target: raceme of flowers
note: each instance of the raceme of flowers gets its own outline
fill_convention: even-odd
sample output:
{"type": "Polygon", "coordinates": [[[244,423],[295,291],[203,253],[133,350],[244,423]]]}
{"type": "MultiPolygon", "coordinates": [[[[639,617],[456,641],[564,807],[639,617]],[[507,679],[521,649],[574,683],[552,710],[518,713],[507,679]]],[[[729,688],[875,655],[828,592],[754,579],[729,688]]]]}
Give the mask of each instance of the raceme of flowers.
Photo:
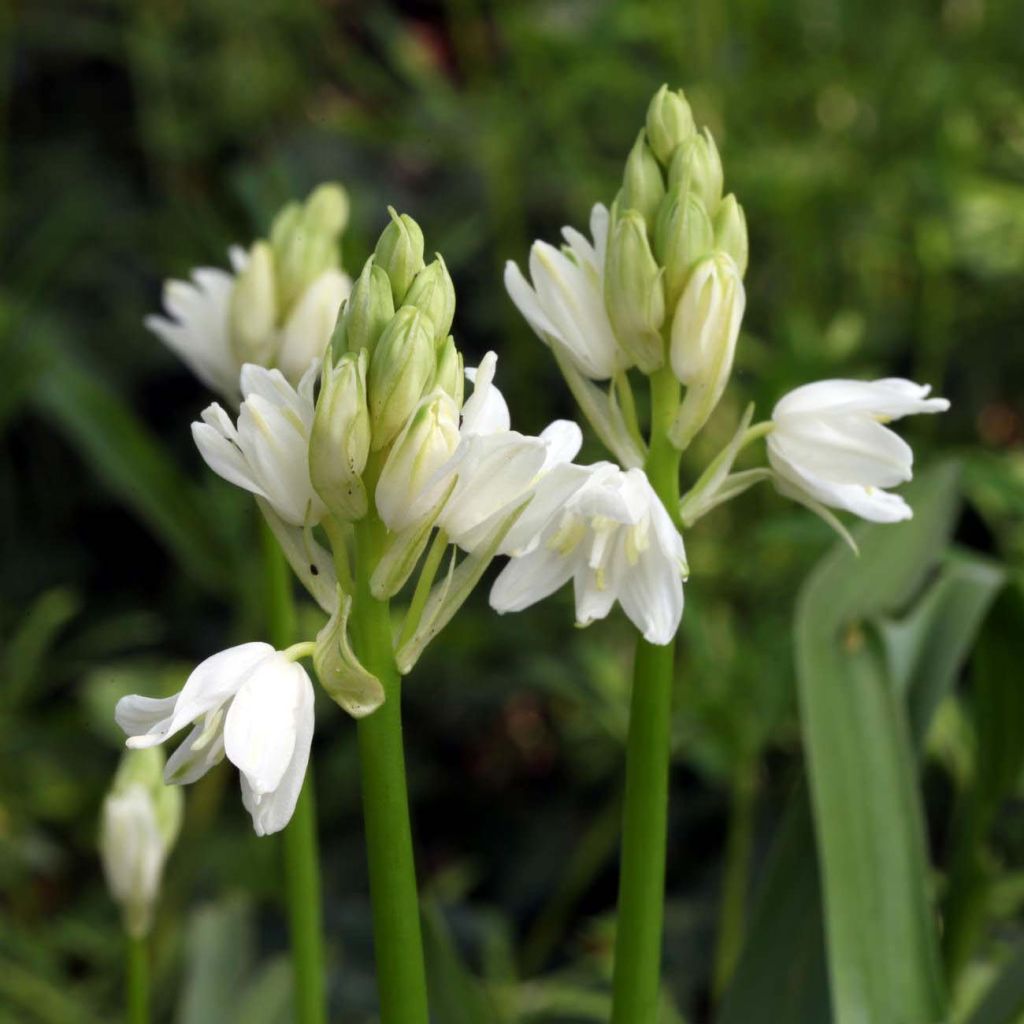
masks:
{"type": "Polygon", "coordinates": [[[732,439],[679,498],[679,456],[714,414],[730,378],[744,311],[748,245],[744,212],[733,194],[724,194],[722,162],[710,131],[698,131],[684,94],[660,89],[625,163],[622,186],[609,206],[593,206],[589,237],[565,227],[561,249],[538,240],[529,252],[529,278],[512,262],[505,269],[506,290],[532,329],[551,350],[583,414],[616,461],[577,465],[583,434],[574,422],[556,421],[535,437],[517,432],[495,379],[498,357],[492,352],[468,369],[452,335],[456,293],[443,258],[425,261],[423,232],[412,218],[395,212],[351,287],[341,271],[338,241],[347,219],[347,200],[340,186],[324,186],[277,216],[267,240],[231,254],[235,274],[206,269],[165,289],[166,317],[146,321],[238,414],[212,403],[192,427],[196,445],[213,472],[253,494],[296,574],[329,618],[317,637],[280,653],[259,642],[229,649],[201,663],[175,698],[125,697],[116,714],[134,749],[161,743],[191,723],[192,730],[167,763],[167,781],[191,782],[225,756],[239,769],[244,802],[260,835],[281,829],[292,813],[307,761],[313,727],[312,684],[297,659],[311,655],[324,690],[354,718],[371,714],[387,696],[383,683],[361,661],[348,629],[367,593],[384,603],[408,587],[412,594],[393,640],[394,663],[405,674],[459,608],[496,555],[509,556],[489,595],[497,612],[519,612],[572,581],[577,624],[605,618],[617,602],[648,644],[671,644],[679,628],[687,566],[681,530],[762,480],[822,515],[848,538],[832,508],[884,523],[909,517],[907,503],[887,490],[911,477],[912,452],[884,423],[906,414],[944,410],[949,404],[909,381],[825,381],[800,387],[779,401],[770,420],[752,424],[748,409],[732,439]],[[734,472],[733,463],[744,447],[766,438],[768,465],[734,472]],[[650,384],[650,420],[642,425],[633,387],[645,377],[650,384]]]}

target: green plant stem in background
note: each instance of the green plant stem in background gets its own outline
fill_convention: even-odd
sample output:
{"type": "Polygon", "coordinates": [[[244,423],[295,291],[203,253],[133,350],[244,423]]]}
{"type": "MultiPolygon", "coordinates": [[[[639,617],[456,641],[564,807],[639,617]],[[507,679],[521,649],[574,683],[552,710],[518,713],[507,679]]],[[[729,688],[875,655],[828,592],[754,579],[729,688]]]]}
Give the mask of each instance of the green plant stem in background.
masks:
{"type": "Polygon", "coordinates": [[[147,939],[144,935],[140,937],[126,936],[126,1015],[128,1024],[148,1024],[150,1017],[149,954],[147,939]]]}
{"type": "MultiPolygon", "coordinates": [[[[671,707],[674,672],[674,643],[659,647],[639,639],[636,653],[627,748],[621,865],[613,983],[612,1024],[654,1024],[658,1014],[663,921],[671,728],[671,707]]],[[[651,378],[652,412],[651,440],[645,469],[652,486],[675,522],[679,513],[679,454],[668,442],[667,433],[678,402],[679,386],[668,370],[662,370],[651,378]]]]}
{"type": "MultiPolygon", "coordinates": [[[[326,1018],[321,896],[320,865],[312,774],[311,768],[307,773],[291,820],[282,833],[284,870],[294,979],[295,1017],[297,1024],[324,1024],[326,1018]]],[[[269,528],[261,522],[266,586],[266,615],[270,641],[279,651],[287,648],[295,638],[295,609],[289,568],[269,528]]]]}
{"type": "Polygon", "coordinates": [[[428,1024],[427,990],[404,760],[401,715],[401,681],[394,659],[388,602],[377,601],[370,592],[369,580],[380,553],[384,527],[372,515],[357,526],[358,554],[357,591],[352,620],[354,645],[364,665],[380,679],[387,698],[379,709],[358,723],[358,740],[361,764],[364,820],[374,925],[374,940],[381,1024],[428,1024]]]}
{"type": "Polygon", "coordinates": [[[732,777],[731,803],[719,915],[718,934],[714,966],[713,989],[716,1001],[721,998],[731,977],[743,943],[745,928],[745,912],[753,834],[756,787],[756,762],[744,760],[736,766],[732,777]]]}

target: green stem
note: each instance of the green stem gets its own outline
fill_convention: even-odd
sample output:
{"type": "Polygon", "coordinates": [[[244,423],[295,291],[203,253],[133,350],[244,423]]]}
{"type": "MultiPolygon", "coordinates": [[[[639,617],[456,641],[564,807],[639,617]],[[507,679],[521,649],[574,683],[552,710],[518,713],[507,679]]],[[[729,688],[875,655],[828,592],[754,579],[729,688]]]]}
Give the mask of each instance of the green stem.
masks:
{"type": "Polygon", "coordinates": [[[754,765],[744,760],[735,770],[732,782],[731,804],[719,916],[719,926],[714,968],[713,989],[716,1001],[720,999],[732,974],[742,946],[745,927],[745,910],[753,836],[756,783],[754,765]]]}
{"type": "MultiPolygon", "coordinates": [[[[674,643],[657,647],[639,638],[636,655],[626,755],[625,799],[613,986],[612,1024],[653,1024],[658,1019],[666,853],[671,725],[671,708],[674,671],[674,643]]],[[[652,413],[651,442],[645,468],[652,486],[675,522],[678,518],[679,486],[678,482],[679,454],[668,441],[668,431],[678,404],[679,386],[668,370],[651,377],[652,413]]]]}
{"type": "Polygon", "coordinates": [[[381,680],[387,697],[380,709],[358,722],[358,739],[361,765],[364,819],[374,927],[374,939],[381,1024],[428,1024],[428,1003],[402,739],[400,676],[395,665],[388,603],[375,600],[368,584],[382,547],[383,527],[372,515],[357,525],[357,549],[359,553],[355,603],[352,618],[354,644],[363,664],[381,680]]]}
{"type": "Polygon", "coordinates": [[[126,936],[126,1003],[128,1024],[148,1024],[150,1017],[150,998],[148,944],[145,936],[126,936]]]}
{"type": "MultiPolygon", "coordinates": [[[[326,1018],[320,867],[312,771],[310,767],[306,774],[293,815],[282,836],[284,869],[294,982],[295,1018],[297,1024],[325,1024],[326,1018]]],[[[296,620],[291,577],[286,561],[268,526],[261,521],[266,587],[265,596],[269,639],[276,649],[286,649],[296,634],[296,620]]]]}

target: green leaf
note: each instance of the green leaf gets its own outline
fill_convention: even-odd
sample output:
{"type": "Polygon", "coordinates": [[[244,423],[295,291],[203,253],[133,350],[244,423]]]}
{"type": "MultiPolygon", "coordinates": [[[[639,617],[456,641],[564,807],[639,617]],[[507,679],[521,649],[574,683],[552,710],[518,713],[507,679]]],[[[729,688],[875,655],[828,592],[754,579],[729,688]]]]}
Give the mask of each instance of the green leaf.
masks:
{"type": "Polygon", "coordinates": [[[860,559],[841,547],[823,559],[801,591],[796,616],[796,653],[799,702],[823,889],[831,997],[835,1024],[928,1024],[942,1019],[946,1002],[939,965],[937,937],[927,887],[929,869],[924,840],[923,818],[906,710],[893,684],[880,646],[874,642],[863,621],[899,612],[916,591],[946,545],[957,510],[957,470],[948,464],[925,475],[908,492],[916,518],[903,524],[863,527],[857,531],[860,559]]]}
{"type": "Polygon", "coordinates": [[[967,1024],[1018,1024],[1024,1011],[1024,942],[1016,948],[1010,960],[993,983],[980,1004],[968,1020],[967,1024]]]}

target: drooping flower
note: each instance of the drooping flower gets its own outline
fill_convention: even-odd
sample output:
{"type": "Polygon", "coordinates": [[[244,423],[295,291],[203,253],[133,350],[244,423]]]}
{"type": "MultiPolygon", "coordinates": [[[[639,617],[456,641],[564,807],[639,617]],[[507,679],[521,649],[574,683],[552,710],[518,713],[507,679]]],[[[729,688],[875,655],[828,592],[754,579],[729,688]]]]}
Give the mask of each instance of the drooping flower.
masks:
{"type": "Polygon", "coordinates": [[[536,241],[531,248],[529,266],[532,285],[513,261],[506,262],[504,280],[509,296],[541,340],[566,357],[581,374],[593,380],[605,380],[629,366],[629,359],[618,343],[605,304],[605,268],[609,226],[609,211],[600,203],[593,207],[590,222],[592,242],[571,227],[562,228],[567,248],[560,250],[542,241],[536,241]]]}
{"type": "Polygon", "coordinates": [[[310,481],[308,449],[314,416],[313,392],[319,368],[314,361],[294,389],[279,370],[270,370],[250,364],[243,367],[240,378],[243,397],[236,426],[223,408],[215,402],[202,412],[202,422],[192,423],[193,438],[208,466],[225,479],[265,499],[286,523],[297,526],[317,524],[324,515],[326,507],[310,481]]]}
{"type": "Polygon", "coordinates": [[[502,549],[513,556],[496,580],[490,595],[491,606],[500,613],[519,611],[547,597],[571,579],[574,584],[577,623],[582,626],[608,615],[616,600],[649,643],[663,645],[673,641],[683,612],[683,579],[686,573],[684,542],[641,469],[622,470],[609,462],[590,466],[564,465],[555,468],[540,481],[532,501],[506,538],[502,549]]]}
{"type": "Polygon", "coordinates": [[[183,802],[180,790],[163,785],[162,773],[165,759],[156,749],[131,751],[125,754],[102,806],[99,845],[104,872],[111,895],[122,908],[125,930],[134,937],[145,935],[151,927],[153,912],[158,897],[164,865],[180,829],[183,802]]]}
{"type": "Polygon", "coordinates": [[[312,683],[303,667],[266,643],[247,643],[216,654],[199,664],[178,694],[161,700],[135,695],[122,698],[117,705],[114,718],[128,736],[127,747],[140,750],[162,743],[190,724],[194,727],[167,762],[164,777],[167,783],[184,785],[196,781],[226,756],[239,769],[243,803],[250,814],[258,836],[280,831],[291,818],[306,771],[314,726],[312,683]]]}
{"type": "Polygon", "coordinates": [[[814,508],[822,506],[846,510],[873,522],[893,522],[912,518],[912,510],[902,497],[884,490],[912,479],[913,451],[907,443],[882,424],[909,414],[944,412],[950,405],[945,398],[927,398],[931,388],[898,377],[867,382],[851,380],[827,380],[801,386],[780,399],[772,413],[774,427],[767,439],[768,456],[779,492],[814,508]]]}

